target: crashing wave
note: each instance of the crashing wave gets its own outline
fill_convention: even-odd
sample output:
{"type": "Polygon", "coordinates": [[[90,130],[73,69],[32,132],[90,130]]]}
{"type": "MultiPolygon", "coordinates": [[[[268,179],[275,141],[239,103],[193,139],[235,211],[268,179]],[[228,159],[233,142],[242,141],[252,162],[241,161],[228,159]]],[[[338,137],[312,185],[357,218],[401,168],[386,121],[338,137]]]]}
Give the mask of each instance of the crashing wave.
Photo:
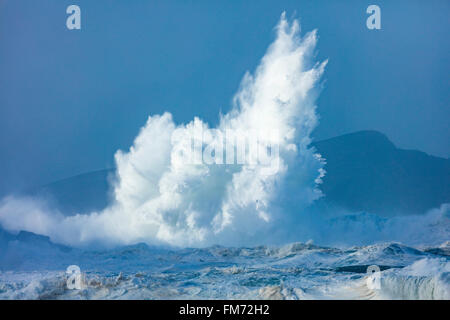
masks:
{"type": "Polygon", "coordinates": [[[219,125],[214,129],[197,117],[187,124],[175,124],[170,113],[150,116],[128,151],[118,151],[115,156],[117,171],[117,180],[114,186],[115,201],[103,211],[67,217],[32,199],[6,198],[0,204],[0,223],[9,230],[25,230],[47,235],[54,241],[74,245],[83,245],[99,242],[110,244],[127,244],[141,242],[182,246],[205,246],[215,244],[234,245],[266,243],[285,238],[288,233],[293,234],[294,230],[278,231],[288,225],[292,225],[300,211],[321,195],[316,187],[324,173],[322,160],[310,146],[310,135],[318,122],[315,103],[318,84],[327,62],[313,63],[317,36],[315,30],[301,37],[298,21],[288,22],[284,12],[276,29],[276,38],[270,46],[253,75],[246,73],[234,98],[232,110],[221,117],[219,125]],[[228,149],[228,142],[245,138],[242,150],[236,143],[223,154],[224,140],[231,131],[233,139],[225,141],[228,149]],[[228,162],[229,151],[233,155],[230,164],[228,162]],[[195,151],[192,155],[192,144],[195,151]]]}

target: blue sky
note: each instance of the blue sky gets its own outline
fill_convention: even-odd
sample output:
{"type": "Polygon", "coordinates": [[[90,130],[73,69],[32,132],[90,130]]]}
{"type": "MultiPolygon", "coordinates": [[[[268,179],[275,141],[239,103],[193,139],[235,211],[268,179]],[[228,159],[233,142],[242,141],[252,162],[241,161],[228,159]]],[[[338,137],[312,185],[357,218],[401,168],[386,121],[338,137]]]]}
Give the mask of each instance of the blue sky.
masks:
{"type": "Polygon", "coordinates": [[[282,11],[300,18],[303,32],[318,29],[319,38],[317,60],[330,59],[325,75],[324,88],[318,101],[321,123],[313,135],[317,140],[362,129],[376,129],[386,134],[398,147],[416,149],[444,157],[450,157],[449,30],[450,2],[446,1],[230,1],[168,1],[0,0],[0,177],[0,195],[30,185],[41,184],[84,172],[113,166],[113,155],[117,149],[127,149],[150,114],[171,111],[176,122],[187,122],[196,115],[213,124],[217,122],[219,111],[226,111],[244,73],[255,68],[274,36],[274,28],[282,11]],[[66,7],[74,3],[81,7],[82,29],[69,31],[66,27],[66,7]],[[381,7],[382,30],[367,30],[365,10],[370,3],[381,7]]]}

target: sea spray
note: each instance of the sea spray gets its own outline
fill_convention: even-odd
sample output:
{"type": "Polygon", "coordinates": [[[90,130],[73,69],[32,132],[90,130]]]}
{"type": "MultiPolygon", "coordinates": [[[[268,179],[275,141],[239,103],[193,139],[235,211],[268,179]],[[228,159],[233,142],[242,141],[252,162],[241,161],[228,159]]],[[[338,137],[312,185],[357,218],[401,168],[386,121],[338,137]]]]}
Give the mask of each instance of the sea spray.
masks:
{"type": "Polygon", "coordinates": [[[55,241],[75,245],[98,243],[114,244],[144,242],[154,244],[167,244],[179,246],[204,246],[213,244],[236,245],[268,243],[297,232],[291,223],[302,210],[321,195],[316,186],[324,172],[321,159],[310,146],[310,134],[317,124],[315,100],[318,92],[317,87],[327,62],[314,63],[313,58],[317,37],[315,30],[301,37],[298,21],[288,22],[284,12],[276,29],[276,36],[253,75],[247,72],[234,99],[231,111],[222,117],[216,129],[196,117],[188,124],[175,124],[170,113],[150,116],[128,151],[118,151],[115,156],[117,170],[114,188],[114,200],[104,211],[68,217],[39,205],[30,210],[21,207],[21,199],[13,198],[4,199],[0,208],[0,223],[7,229],[32,231],[48,235],[55,241]],[[269,168],[248,148],[244,153],[255,161],[233,164],[202,161],[198,163],[186,162],[179,152],[186,147],[185,141],[173,137],[193,136],[202,130],[201,151],[213,144],[221,142],[219,138],[230,132],[259,132],[258,140],[251,145],[264,150],[269,144],[274,151],[270,161],[277,165],[269,168]]]}

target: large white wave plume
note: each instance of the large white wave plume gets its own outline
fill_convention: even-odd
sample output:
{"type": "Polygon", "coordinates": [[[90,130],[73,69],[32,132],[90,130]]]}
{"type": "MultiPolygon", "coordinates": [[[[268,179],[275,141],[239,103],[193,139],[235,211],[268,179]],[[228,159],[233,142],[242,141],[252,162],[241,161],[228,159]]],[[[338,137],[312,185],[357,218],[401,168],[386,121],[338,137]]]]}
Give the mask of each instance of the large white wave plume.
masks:
{"type": "Polygon", "coordinates": [[[34,200],[11,198],[4,199],[0,208],[0,222],[6,229],[25,230],[48,235],[55,241],[77,245],[98,241],[110,243],[131,243],[141,241],[154,244],[167,244],[181,246],[202,246],[214,244],[235,245],[267,243],[282,239],[287,225],[296,219],[294,215],[301,215],[304,208],[321,195],[315,187],[324,173],[320,157],[309,146],[311,133],[317,124],[315,101],[318,85],[326,63],[312,63],[317,38],[315,30],[301,37],[298,21],[289,23],[283,14],[276,28],[276,39],[270,46],[253,75],[247,73],[244,77],[239,90],[234,98],[232,111],[222,117],[218,126],[214,129],[198,118],[185,125],[175,125],[170,114],[150,116],[128,152],[118,151],[115,156],[117,167],[117,179],[114,189],[115,201],[104,211],[68,217],[37,204],[34,200]],[[258,147],[269,144],[277,146],[276,172],[267,173],[267,167],[258,165],[260,162],[232,165],[222,164],[214,153],[213,162],[187,163],[182,155],[186,148],[184,136],[194,136],[200,131],[209,145],[220,144],[221,138],[228,132],[258,132],[258,147]],[[275,131],[276,135],[268,134],[275,131]]]}

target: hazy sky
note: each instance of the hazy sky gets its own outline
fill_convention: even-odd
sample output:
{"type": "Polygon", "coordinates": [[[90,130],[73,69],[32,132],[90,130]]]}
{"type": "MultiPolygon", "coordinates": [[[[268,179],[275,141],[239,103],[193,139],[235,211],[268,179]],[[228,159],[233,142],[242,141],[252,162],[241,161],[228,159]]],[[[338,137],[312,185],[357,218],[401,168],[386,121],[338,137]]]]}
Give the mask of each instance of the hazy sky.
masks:
{"type": "Polygon", "coordinates": [[[274,37],[274,28],[282,11],[300,18],[303,32],[318,28],[319,38],[317,60],[330,59],[324,77],[324,88],[318,101],[321,122],[314,135],[316,140],[362,129],[375,129],[384,133],[399,147],[417,149],[443,157],[450,157],[450,97],[449,93],[450,47],[450,1],[315,1],[309,0],[279,1],[215,1],[57,0],[0,0],[0,194],[89,171],[114,166],[113,155],[117,149],[128,149],[148,115],[170,111],[176,122],[188,122],[196,115],[213,124],[218,121],[218,113],[229,109],[231,100],[246,70],[253,70],[274,37]],[[67,30],[66,25],[66,9],[71,3],[81,6],[81,30],[67,30]],[[368,4],[378,4],[381,9],[381,30],[367,30],[366,25],[368,4]]]}

